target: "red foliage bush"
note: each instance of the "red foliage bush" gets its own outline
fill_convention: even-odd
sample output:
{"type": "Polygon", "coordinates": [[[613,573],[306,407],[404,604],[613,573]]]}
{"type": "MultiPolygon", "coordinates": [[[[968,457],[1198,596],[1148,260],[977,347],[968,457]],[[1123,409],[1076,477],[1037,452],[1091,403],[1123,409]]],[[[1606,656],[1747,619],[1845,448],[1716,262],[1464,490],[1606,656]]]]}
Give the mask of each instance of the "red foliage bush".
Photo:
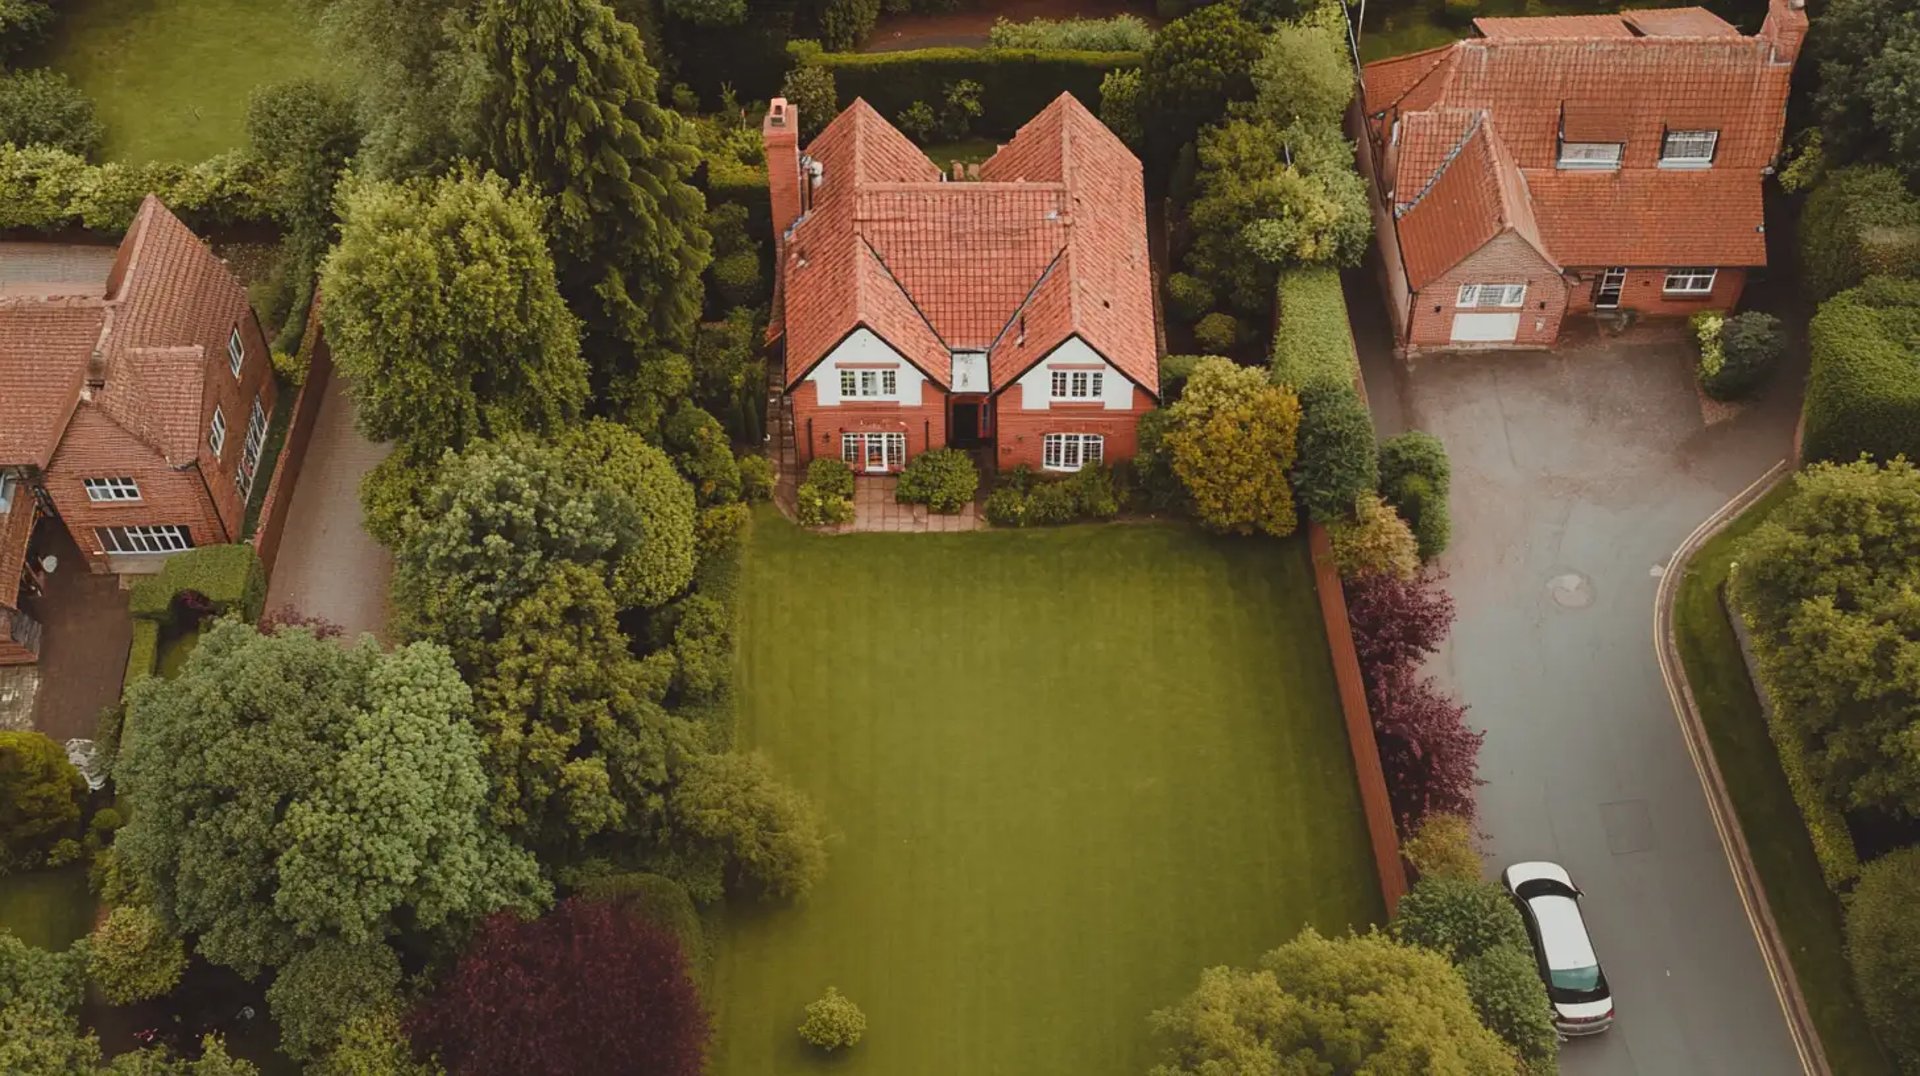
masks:
{"type": "Polygon", "coordinates": [[[309,629],[317,638],[326,639],[344,635],[344,627],[320,616],[307,614],[287,603],[263,614],[255,627],[260,633],[270,635],[282,627],[299,627],[309,629]]]}
{"type": "Polygon", "coordinates": [[[610,904],[574,897],[541,918],[527,923],[508,913],[497,914],[482,926],[455,968],[407,1022],[416,1045],[434,1052],[452,1076],[512,1073],[518,1076],[570,1076],[588,1073],[630,1073],[639,1076],[700,1076],[710,1025],[679,943],[670,933],[610,904]]]}
{"type": "Polygon", "coordinates": [[[1345,582],[1344,587],[1353,637],[1361,666],[1371,679],[1373,671],[1413,665],[1439,649],[1455,619],[1455,607],[1449,594],[1439,585],[1442,577],[1427,571],[1408,580],[1389,573],[1373,573],[1345,582]]]}
{"type": "Polygon", "coordinates": [[[1430,812],[1447,812],[1471,819],[1476,810],[1477,758],[1485,733],[1470,729],[1465,722],[1465,707],[1441,692],[1430,678],[1418,677],[1410,667],[1395,667],[1368,681],[1368,700],[1390,799],[1403,836],[1413,831],[1430,812]]]}

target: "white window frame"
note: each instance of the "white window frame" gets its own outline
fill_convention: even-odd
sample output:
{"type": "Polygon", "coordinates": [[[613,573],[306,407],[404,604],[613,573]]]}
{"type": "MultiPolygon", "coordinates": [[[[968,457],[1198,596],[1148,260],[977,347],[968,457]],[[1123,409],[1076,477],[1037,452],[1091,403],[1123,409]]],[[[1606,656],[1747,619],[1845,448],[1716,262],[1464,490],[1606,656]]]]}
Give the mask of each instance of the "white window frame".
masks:
{"type": "Polygon", "coordinates": [[[1717,280],[1717,269],[1709,267],[1668,268],[1663,283],[1663,295],[1701,296],[1710,295],[1717,280]]]}
{"type": "Polygon", "coordinates": [[[1075,473],[1087,465],[1098,465],[1104,462],[1104,435],[1084,433],[1050,433],[1043,435],[1043,470],[1075,473]]]}
{"type": "Polygon", "coordinates": [[[1056,401],[1083,402],[1097,401],[1103,397],[1104,370],[1051,370],[1049,380],[1051,399],[1056,401]]]}
{"type": "Polygon", "coordinates": [[[1665,168],[1707,168],[1711,166],[1717,151],[1718,130],[1667,130],[1663,136],[1659,166],[1665,168]],[[1696,152],[1674,153],[1675,147],[1691,150],[1704,150],[1704,153],[1696,152]]]}
{"type": "Polygon", "coordinates": [[[1461,285],[1458,291],[1456,304],[1458,308],[1492,307],[1514,309],[1524,307],[1527,288],[1526,283],[1480,283],[1461,285]]]}
{"type": "Polygon", "coordinates": [[[244,342],[237,324],[231,331],[227,345],[230,361],[230,369],[233,376],[239,379],[245,358],[245,351],[244,342]]]}
{"type": "Polygon", "coordinates": [[[893,368],[879,369],[843,369],[839,371],[841,397],[849,399],[898,399],[898,370],[893,368]]]}
{"type": "Polygon", "coordinates": [[[217,403],[209,429],[208,443],[213,452],[216,459],[223,455],[226,427],[223,411],[217,403]]]}
{"type": "Polygon", "coordinates": [[[904,433],[890,432],[843,432],[841,436],[841,460],[857,473],[885,473],[904,467],[906,459],[906,437],[904,433]],[[876,461],[881,465],[877,468],[872,465],[876,461]]]}
{"type": "Polygon", "coordinates": [[[10,512],[14,498],[23,489],[23,485],[13,472],[0,472],[0,515],[10,512]]]}
{"type": "Polygon", "coordinates": [[[113,477],[109,478],[83,478],[83,486],[90,502],[97,503],[137,502],[142,499],[136,480],[130,477],[113,477]]]}
{"type": "Polygon", "coordinates": [[[178,552],[193,548],[190,527],[183,525],[156,525],[148,526],[94,527],[96,540],[107,555],[135,555],[178,552]]]}
{"type": "Polygon", "coordinates": [[[1560,144],[1557,166],[1562,169],[1619,170],[1623,155],[1623,142],[1586,142],[1568,141],[1563,139],[1560,144]]]}
{"type": "Polygon", "coordinates": [[[236,484],[243,500],[250,498],[264,444],[268,417],[257,394],[253,401],[243,447],[243,454],[236,471],[236,484]]]}

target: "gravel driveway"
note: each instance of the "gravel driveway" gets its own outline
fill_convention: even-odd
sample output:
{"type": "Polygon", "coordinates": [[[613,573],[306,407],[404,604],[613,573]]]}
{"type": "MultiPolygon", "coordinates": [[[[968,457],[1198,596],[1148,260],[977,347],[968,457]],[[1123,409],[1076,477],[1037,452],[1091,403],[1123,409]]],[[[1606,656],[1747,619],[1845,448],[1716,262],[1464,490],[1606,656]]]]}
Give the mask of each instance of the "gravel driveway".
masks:
{"type": "Polygon", "coordinates": [[[1470,704],[1469,722],[1488,731],[1481,759],[1481,819],[1493,872],[1510,862],[1544,857],[1564,864],[1585,890],[1591,929],[1617,998],[1618,1022],[1612,1033],[1564,1047],[1561,1066],[1568,1074],[1794,1074],[1801,1069],[1660,676],[1653,646],[1653,598],[1665,560],[1695,525],[1789,451],[1797,377],[1783,377],[1771,397],[1731,421],[1706,427],[1685,366],[1686,344],[1674,334],[1647,332],[1540,353],[1445,356],[1395,367],[1372,315],[1384,316],[1362,288],[1352,287],[1357,322],[1377,424],[1386,434],[1411,425],[1440,435],[1453,458],[1454,547],[1440,559],[1460,613],[1450,644],[1430,670],[1470,704]]]}

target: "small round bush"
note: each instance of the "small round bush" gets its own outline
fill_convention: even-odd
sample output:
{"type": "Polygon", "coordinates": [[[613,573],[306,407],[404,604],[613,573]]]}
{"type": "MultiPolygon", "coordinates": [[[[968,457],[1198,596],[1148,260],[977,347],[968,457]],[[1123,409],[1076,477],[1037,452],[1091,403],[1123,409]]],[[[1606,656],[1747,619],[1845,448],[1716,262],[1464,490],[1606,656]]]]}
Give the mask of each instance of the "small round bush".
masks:
{"type": "Polygon", "coordinates": [[[1000,485],[988,497],[983,508],[988,519],[995,526],[1016,527],[1025,525],[1027,498],[1021,490],[1011,485],[1000,485]]]}
{"type": "Polygon", "coordinates": [[[798,491],[798,514],[802,524],[818,526],[850,522],[854,516],[853,496],[854,490],[854,475],[843,461],[829,457],[816,457],[809,465],[805,479],[798,491]]]}
{"type": "Polygon", "coordinates": [[[1178,398],[1193,370],[1202,357],[1193,355],[1169,355],[1161,358],[1159,365],[1160,386],[1163,399],[1169,407],[1178,398]]]}
{"type": "Polygon", "coordinates": [[[750,503],[763,502],[770,497],[776,481],[776,474],[773,462],[764,455],[751,454],[740,457],[738,463],[741,482],[741,498],[750,503]]]}
{"type": "Polygon", "coordinates": [[[1784,350],[1784,338],[1779,319],[1770,314],[1749,311],[1727,318],[1721,325],[1719,337],[1720,361],[1717,372],[1711,378],[1703,373],[1701,384],[1707,395],[1717,400],[1728,401],[1744,398],[1759,389],[1771,375],[1784,350]]]}
{"type": "Polygon", "coordinates": [[[1353,579],[1376,573],[1389,574],[1402,579],[1411,578],[1419,569],[1418,545],[1408,525],[1375,493],[1357,499],[1353,519],[1336,519],[1326,524],[1334,558],[1343,579],[1353,579]]]}
{"type": "Polygon", "coordinates": [[[142,906],[117,907],[91,934],[87,949],[88,975],[111,1004],[124,1005],[166,995],[178,985],[188,962],[182,940],[170,934],[154,911],[142,906]]]}
{"type": "Polygon", "coordinates": [[[812,1045],[827,1051],[852,1047],[860,1041],[867,1029],[867,1019],[857,1005],[843,995],[834,987],[829,987],[823,997],[809,1004],[805,1010],[805,1019],[798,1029],[801,1038],[812,1045]]]}
{"type": "Polygon", "coordinates": [[[896,502],[906,504],[926,504],[934,513],[949,514],[958,513],[973,500],[979,481],[978,473],[970,456],[962,450],[943,448],[924,452],[910,461],[901,474],[896,490],[896,502]]]}
{"type": "Polygon", "coordinates": [[[1041,481],[1036,483],[1027,497],[1025,525],[1032,526],[1056,525],[1073,522],[1079,515],[1078,500],[1071,485],[1063,481],[1041,481]]]}
{"type": "Polygon", "coordinates": [[[714,260],[709,271],[717,293],[723,304],[730,307],[752,306],[760,301],[763,292],[759,258],[751,251],[742,251],[714,260]]]}
{"type": "Polygon", "coordinates": [[[1226,354],[1232,351],[1238,343],[1240,332],[1239,321],[1231,315],[1221,311],[1203,316],[1194,327],[1194,339],[1207,352],[1215,354],[1226,354]]]}
{"type": "Polygon", "coordinates": [[[0,75],[0,142],[24,146],[36,144],[52,146],[81,157],[89,157],[97,150],[104,136],[104,128],[96,117],[92,100],[63,73],[47,68],[35,68],[0,75]]]}
{"type": "Polygon", "coordinates": [[[1166,293],[1169,312],[1180,322],[1192,323],[1204,317],[1216,304],[1217,296],[1212,286],[1200,277],[1182,272],[1175,272],[1167,278],[1166,293]]]}
{"type": "Polygon", "coordinates": [[[1476,848],[1471,823],[1460,815],[1447,812],[1435,812],[1425,817],[1402,847],[1403,854],[1423,878],[1444,878],[1475,881],[1481,878],[1482,860],[1476,848]]]}
{"type": "Polygon", "coordinates": [[[809,141],[822,130],[839,111],[838,97],[835,76],[830,69],[818,63],[802,63],[790,69],[783,84],[781,93],[798,112],[801,136],[809,141]]]}
{"type": "Polygon", "coordinates": [[[23,730],[0,731],[0,859],[37,866],[45,855],[65,842],[74,844],[73,854],[78,854],[78,844],[70,839],[78,829],[87,785],[60,744],[39,732],[23,730]]]}
{"type": "Polygon", "coordinates": [[[1419,558],[1424,562],[1444,552],[1450,543],[1451,531],[1449,502],[1445,494],[1436,490],[1430,480],[1421,475],[1408,475],[1392,486],[1385,489],[1385,495],[1391,507],[1407,524],[1414,536],[1419,558]]]}
{"type": "Polygon", "coordinates": [[[1912,1019],[1920,1001],[1920,918],[1914,911],[1920,904],[1920,847],[1908,847],[1874,860],[1863,869],[1846,916],[1847,953],[1858,997],[1879,1039],[1903,1071],[1920,1071],[1920,1022],[1912,1019]]]}
{"type": "Polygon", "coordinates": [[[1459,968],[1484,1026],[1502,1038],[1528,1065],[1525,1072],[1539,1074],[1553,1072],[1558,1045],[1550,1003],[1531,950],[1520,944],[1501,944],[1461,963],[1459,968]]]}
{"type": "Polygon", "coordinates": [[[1064,483],[1071,488],[1076,502],[1077,514],[1082,518],[1104,520],[1111,519],[1118,514],[1120,506],[1112,473],[1103,467],[1090,465],[1083,467],[1064,483]]]}
{"type": "Polygon", "coordinates": [[[1436,950],[1457,964],[1504,945],[1529,945],[1523,921],[1508,895],[1497,884],[1474,879],[1427,877],[1414,886],[1401,901],[1394,922],[1395,935],[1404,941],[1436,950]]]}
{"type": "Polygon", "coordinates": [[[1451,474],[1450,463],[1445,447],[1438,437],[1424,431],[1412,430],[1392,437],[1381,443],[1379,451],[1379,476],[1382,486],[1397,482],[1408,475],[1418,475],[1429,479],[1442,494],[1449,491],[1451,474]]]}

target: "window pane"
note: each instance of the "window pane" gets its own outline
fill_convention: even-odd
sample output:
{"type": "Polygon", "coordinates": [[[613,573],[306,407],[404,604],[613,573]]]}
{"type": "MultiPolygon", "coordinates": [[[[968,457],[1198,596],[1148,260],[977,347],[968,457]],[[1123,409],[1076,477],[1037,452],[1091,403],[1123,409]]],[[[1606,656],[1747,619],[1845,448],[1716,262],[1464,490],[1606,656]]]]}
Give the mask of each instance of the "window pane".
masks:
{"type": "Polygon", "coordinates": [[[1103,372],[1096,371],[1089,375],[1090,387],[1090,396],[1097,397],[1103,395],[1103,372]]]}
{"type": "Polygon", "coordinates": [[[1055,398],[1065,398],[1069,396],[1069,391],[1070,378],[1068,373],[1064,371],[1052,371],[1050,377],[1050,394],[1055,398]]]}
{"type": "Polygon", "coordinates": [[[1103,437],[1096,435],[1086,435],[1084,443],[1084,457],[1087,464],[1097,464],[1103,461],[1103,437]]]}
{"type": "Polygon", "coordinates": [[[850,465],[856,465],[860,462],[861,438],[854,434],[842,434],[842,461],[850,465]]]}
{"type": "Polygon", "coordinates": [[[839,373],[840,383],[840,392],[843,397],[853,396],[857,393],[855,371],[843,370],[839,373]]]}
{"type": "Polygon", "coordinates": [[[883,395],[891,397],[897,394],[897,372],[892,370],[882,371],[881,379],[883,395]]]}
{"type": "Polygon", "coordinates": [[[1061,466],[1062,436],[1049,434],[1043,438],[1043,466],[1050,468],[1057,468],[1061,466]]]}
{"type": "Polygon", "coordinates": [[[1460,287],[1457,301],[1457,305],[1461,307],[1472,307],[1477,305],[1479,285],[1467,284],[1460,287]]]}

